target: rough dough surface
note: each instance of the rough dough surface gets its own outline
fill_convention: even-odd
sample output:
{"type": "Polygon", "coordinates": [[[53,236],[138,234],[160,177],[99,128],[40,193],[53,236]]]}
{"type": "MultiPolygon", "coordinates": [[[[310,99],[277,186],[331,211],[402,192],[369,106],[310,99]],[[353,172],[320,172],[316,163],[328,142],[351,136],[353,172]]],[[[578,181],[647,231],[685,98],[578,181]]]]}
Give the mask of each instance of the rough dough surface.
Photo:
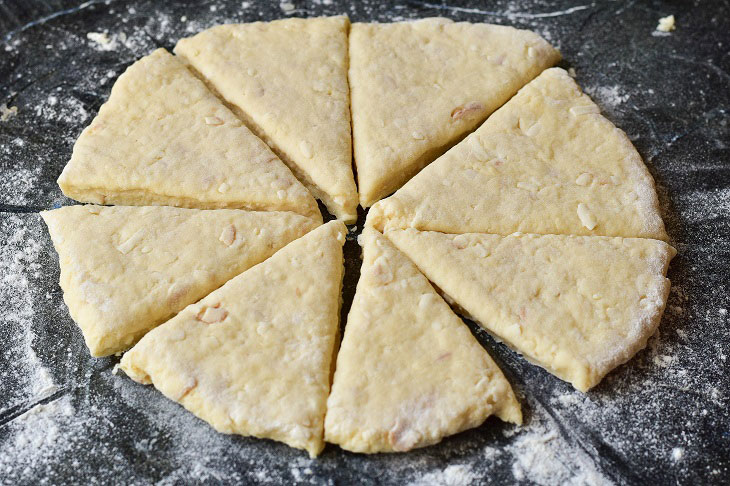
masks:
{"type": "Polygon", "coordinates": [[[480,232],[507,235],[517,231],[544,234],[595,235],[667,239],[652,178],[627,136],[599,113],[599,109],[563,69],[555,68],[545,71],[496,112],[478,129],[411,180],[392,196],[376,204],[368,214],[368,223],[381,230],[406,227],[450,233],[480,232]]]}
{"type": "Polygon", "coordinates": [[[77,205],[40,213],[47,225],[59,258],[61,274],[60,282],[70,314],[80,327],[92,356],[104,356],[127,349],[148,331],[250,267],[264,260],[280,248],[318,226],[320,222],[289,212],[256,212],[237,210],[199,210],[157,206],[147,207],[106,207],[77,205]]]}
{"type": "Polygon", "coordinates": [[[307,187],[339,218],[347,222],[356,220],[357,192],[352,169],[349,92],[347,77],[347,35],[350,22],[345,16],[305,19],[293,18],[264,23],[236,24],[217,26],[178,42],[174,52],[189,63],[232,108],[256,134],[266,141],[307,187]]]}
{"type": "Polygon", "coordinates": [[[346,229],[342,223],[333,221],[295,241],[264,262],[248,270],[148,334],[122,358],[121,367],[131,378],[145,384],[151,383],[169,398],[176,401],[221,432],[274,439],[308,451],[313,458],[323,449],[323,426],[339,323],[340,295],[343,272],[342,244],[345,240],[346,229]]]}
{"type": "Polygon", "coordinates": [[[203,209],[234,208],[289,211],[320,219],[316,202],[290,171],[263,142],[248,129],[176,58],[163,49],[159,49],[131,65],[117,80],[108,99],[92,122],[81,134],[74,147],[72,157],[57,181],[65,195],[80,201],[101,204],[142,205],[167,205],[203,209]]]}
{"type": "Polygon", "coordinates": [[[365,453],[404,451],[437,443],[444,437],[479,425],[492,413],[509,422],[522,423],[520,407],[508,382],[487,353],[414,265],[383,236],[374,230],[366,228],[362,235],[364,246],[363,266],[338,358],[331,395],[328,400],[325,424],[325,439],[348,450],[365,453]]]}
{"type": "Polygon", "coordinates": [[[416,263],[419,269],[461,308],[482,326],[524,356],[582,391],[595,386],[608,372],[629,359],[644,346],[659,324],[671,284],[665,277],[669,263],[676,251],[662,241],[647,239],[546,235],[514,235],[505,237],[483,234],[450,235],[406,229],[385,233],[394,244],[416,263]]]}
{"type": "Polygon", "coordinates": [[[483,121],[528,82],[560,59],[560,53],[535,33],[510,27],[486,24],[456,23],[444,18],[432,18],[423,20],[385,24],[369,23],[354,23],[350,35],[350,67],[349,74],[353,120],[353,140],[361,203],[366,208],[391,193],[483,121]]]}

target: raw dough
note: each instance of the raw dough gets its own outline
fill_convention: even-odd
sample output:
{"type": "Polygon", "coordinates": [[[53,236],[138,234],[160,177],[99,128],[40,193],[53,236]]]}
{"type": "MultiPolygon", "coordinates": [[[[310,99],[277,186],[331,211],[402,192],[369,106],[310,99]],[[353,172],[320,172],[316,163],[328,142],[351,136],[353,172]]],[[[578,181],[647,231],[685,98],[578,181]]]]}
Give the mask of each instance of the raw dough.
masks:
{"type": "Polygon", "coordinates": [[[65,195],[80,201],[101,204],[149,205],[169,205],[202,209],[233,208],[292,211],[317,219],[321,216],[316,202],[285,165],[178,60],[162,48],[131,65],[114,85],[110,98],[101,108],[98,115],[83,132],[75,144],[72,157],[57,181],[65,195]]]}
{"type": "Polygon", "coordinates": [[[232,108],[256,134],[266,141],[307,187],[339,218],[349,223],[356,220],[357,193],[352,168],[349,96],[347,77],[347,35],[349,20],[344,16],[305,19],[293,18],[264,23],[220,25],[178,42],[174,52],[187,61],[232,108]]]}
{"type": "Polygon", "coordinates": [[[320,222],[289,212],[254,212],[238,210],[198,210],[156,206],[148,207],[107,207],[78,205],[40,213],[47,225],[59,257],[61,273],[60,282],[70,314],[80,327],[92,356],[103,356],[127,349],[148,331],[248,268],[264,260],[280,248],[318,226],[320,222]]]}
{"type": "Polygon", "coordinates": [[[323,449],[323,425],[338,327],[343,264],[342,250],[346,229],[341,222],[330,222],[287,246],[266,261],[248,270],[148,334],[122,358],[121,367],[132,379],[147,384],[151,383],[169,398],[178,402],[219,431],[279,440],[293,447],[306,449],[313,458],[323,449]]]}
{"type": "Polygon", "coordinates": [[[444,437],[481,424],[488,416],[495,414],[507,421],[521,424],[521,410],[510,386],[497,366],[460,320],[410,261],[377,231],[366,228],[362,235],[365,258],[338,359],[325,422],[325,439],[348,450],[367,453],[402,451],[437,443],[444,437]]]}
{"type": "Polygon", "coordinates": [[[354,153],[357,168],[361,206],[367,207],[391,193],[478,125],[529,81],[561,58],[559,52],[535,33],[503,26],[462,22],[456,23],[444,18],[432,18],[414,21],[383,24],[371,23],[354,23],[350,35],[350,67],[349,76],[352,101],[354,153]]]}
{"type": "Polygon", "coordinates": [[[599,113],[599,109],[580,89],[571,77],[562,69],[554,68],[545,71],[496,112],[476,131],[420,173],[392,196],[375,205],[368,214],[368,223],[381,230],[407,227],[451,233],[480,232],[507,235],[517,231],[544,234],[598,235],[668,239],[660,214],[653,180],[634,147],[624,133],[599,113]]]}
{"type": "Polygon", "coordinates": [[[646,239],[550,235],[514,235],[505,237],[485,234],[450,235],[406,229],[385,233],[397,247],[413,260],[420,270],[460,307],[482,326],[526,357],[582,391],[595,386],[608,372],[629,359],[644,346],[659,324],[671,284],[665,277],[669,262],[676,252],[672,247],[661,241],[646,239]]]}

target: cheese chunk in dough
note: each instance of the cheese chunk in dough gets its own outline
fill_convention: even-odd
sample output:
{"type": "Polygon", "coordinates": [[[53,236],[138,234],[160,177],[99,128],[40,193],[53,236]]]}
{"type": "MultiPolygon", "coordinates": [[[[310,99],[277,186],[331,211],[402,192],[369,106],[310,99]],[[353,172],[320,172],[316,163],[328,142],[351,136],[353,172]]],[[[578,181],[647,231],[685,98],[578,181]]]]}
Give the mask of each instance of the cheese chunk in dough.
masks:
{"type": "Polygon", "coordinates": [[[542,234],[562,234],[643,237],[667,240],[653,180],[637,152],[625,134],[599,113],[599,109],[580,89],[563,69],[553,68],[546,71],[526,86],[473,133],[412,179],[392,196],[376,204],[368,214],[368,223],[381,230],[412,227],[417,229],[453,233],[480,232],[507,235],[517,231],[542,234]]]}
{"type": "Polygon", "coordinates": [[[325,409],[330,387],[331,369],[339,323],[340,294],[343,272],[342,248],[346,230],[342,222],[330,222],[293,242],[262,263],[246,271],[200,301],[187,307],[175,317],[149,333],[121,359],[121,367],[131,378],[145,384],[151,383],[169,398],[176,401],[220,432],[274,439],[308,451],[313,458],[322,450],[325,409]]]}
{"type": "Polygon", "coordinates": [[[671,284],[665,277],[668,265],[675,252],[672,247],[658,240],[533,234],[502,236],[483,234],[452,235],[408,229],[391,231],[385,234],[402,251],[415,262],[419,269],[461,308],[484,328],[526,357],[582,391],[586,391],[600,382],[606,374],[642,349],[659,324],[671,284]]]}
{"type": "Polygon", "coordinates": [[[362,270],[339,354],[325,422],[325,439],[348,450],[365,453],[403,451],[436,443],[444,437],[479,425],[492,413],[507,421],[521,423],[520,407],[509,384],[495,363],[414,265],[383,236],[374,230],[366,228],[363,233],[364,255],[362,270]]]}
{"type": "Polygon", "coordinates": [[[47,225],[59,257],[61,274],[60,282],[70,314],[80,327],[92,356],[104,356],[127,349],[148,331],[250,267],[264,260],[280,248],[318,226],[320,222],[289,212],[257,212],[237,210],[197,210],[158,206],[144,207],[107,207],[78,205],[40,213],[47,225]]]}
{"type": "Polygon", "coordinates": [[[346,222],[354,222],[356,218],[357,194],[352,168],[349,92],[347,78],[347,32],[350,24],[346,16],[303,19],[297,18],[247,24],[220,25],[178,42],[174,52],[188,62],[231,107],[258,136],[262,137],[317,198],[321,199],[330,212],[346,222]]]}
{"type": "Polygon", "coordinates": [[[504,26],[455,22],[441,18],[384,24],[370,23],[354,23],[350,35],[350,64],[349,75],[353,121],[354,154],[358,177],[361,205],[366,208],[391,193],[476,127],[534,77],[560,59],[560,53],[535,33],[504,26]]]}
{"type": "Polygon", "coordinates": [[[57,181],[65,195],[80,201],[101,204],[142,205],[168,205],[199,209],[239,208],[257,210],[293,211],[314,218],[321,217],[315,200],[274,153],[229,110],[176,58],[163,49],[159,49],[131,65],[117,80],[108,99],[90,125],[83,131],[74,146],[72,157],[57,181]]]}

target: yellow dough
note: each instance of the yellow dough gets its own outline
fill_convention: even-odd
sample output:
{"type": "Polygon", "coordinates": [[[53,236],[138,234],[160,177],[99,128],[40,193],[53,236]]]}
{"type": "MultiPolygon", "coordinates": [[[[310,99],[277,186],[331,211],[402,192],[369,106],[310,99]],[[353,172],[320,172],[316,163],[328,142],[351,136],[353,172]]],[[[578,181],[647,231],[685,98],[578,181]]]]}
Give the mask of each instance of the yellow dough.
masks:
{"type": "Polygon", "coordinates": [[[392,196],[376,204],[368,214],[368,223],[380,230],[408,227],[450,233],[480,232],[507,235],[517,231],[542,234],[595,235],[667,239],[652,178],[627,136],[599,113],[599,109],[581,90],[563,69],[554,68],[545,71],[496,112],[476,131],[412,179],[392,196]]]}
{"type": "Polygon", "coordinates": [[[266,141],[307,187],[339,218],[347,222],[354,222],[356,218],[357,194],[352,168],[349,96],[347,77],[347,34],[350,23],[346,16],[304,19],[294,18],[262,23],[220,25],[178,42],[174,52],[189,63],[232,108],[256,134],[266,141]]]}
{"type": "Polygon", "coordinates": [[[104,356],[127,349],[148,331],[250,267],[264,260],[280,248],[318,226],[320,222],[289,212],[256,212],[237,210],[199,210],[157,206],[147,207],[107,207],[79,205],[41,212],[59,256],[61,274],[60,282],[70,314],[80,327],[92,356],[104,356]]]}
{"type": "Polygon", "coordinates": [[[151,383],[169,398],[178,402],[220,432],[274,439],[307,451],[315,457],[323,448],[323,425],[338,327],[343,264],[342,246],[346,230],[342,222],[330,222],[288,245],[266,261],[246,271],[200,301],[189,306],[172,319],[149,333],[122,358],[121,368],[134,380],[147,384],[151,383]]]}
{"type": "Polygon", "coordinates": [[[505,237],[485,234],[452,235],[408,229],[391,231],[385,234],[402,251],[415,262],[419,269],[461,308],[482,326],[524,356],[584,392],[594,386],[611,370],[628,360],[644,346],[659,324],[671,284],[665,277],[668,265],[676,250],[662,241],[646,239],[551,235],[513,235],[505,237]]]}
{"type": "Polygon", "coordinates": [[[316,202],[290,171],[262,141],[252,133],[176,58],[162,48],[134,63],[122,74],[114,85],[109,99],[92,122],[82,133],[75,144],[72,157],[57,181],[65,195],[80,201],[101,204],[146,205],[168,205],[201,209],[234,208],[291,211],[315,218],[321,217],[316,202]]]}
{"type": "Polygon", "coordinates": [[[354,153],[357,170],[361,205],[366,208],[391,193],[478,125],[529,81],[561,58],[559,52],[535,33],[504,26],[451,21],[442,17],[385,24],[369,23],[354,23],[350,35],[350,64],[349,75],[353,124],[354,153]]]}
{"type": "Polygon", "coordinates": [[[436,443],[444,437],[481,424],[488,416],[495,414],[504,420],[520,424],[522,419],[519,405],[510,386],[497,366],[464,325],[411,262],[377,231],[366,228],[362,235],[365,250],[362,270],[339,354],[325,422],[325,439],[348,450],[365,453],[403,451],[436,443]]]}

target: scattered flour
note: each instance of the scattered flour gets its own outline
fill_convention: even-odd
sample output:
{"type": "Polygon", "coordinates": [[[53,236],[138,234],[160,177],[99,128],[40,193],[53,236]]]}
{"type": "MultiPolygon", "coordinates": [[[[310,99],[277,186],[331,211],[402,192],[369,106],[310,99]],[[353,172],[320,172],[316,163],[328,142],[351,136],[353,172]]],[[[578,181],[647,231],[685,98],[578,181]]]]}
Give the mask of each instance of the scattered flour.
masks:
{"type": "Polygon", "coordinates": [[[452,464],[440,471],[430,472],[425,474],[420,478],[409,483],[409,486],[467,486],[473,484],[475,480],[480,477],[474,472],[473,467],[467,464],[452,464]]]}
{"type": "Polygon", "coordinates": [[[29,169],[26,165],[2,172],[3,176],[0,180],[0,194],[2,194],[2,202],[6,204],[15,205],[23,205],[29,203],[28,196],[37,185],[42,169],[41,165],[29,169]]]}
{"type": "Polygon", "coordinates": [[[0,220],[0,235],[5,236],[0,241],[0,300],[3,304],[0,308],[0,333],[3,337],[3,358],[9,363],[13,362],[13,368],[0,368],[0,413],[20,404],[38,400],[56,392],[56,386],[48,370],[40,361],[34,349],[35,335],[31,327],[36,303],[33,298],[29,282],[29,276],[37,277],[43,268],[39,260],[41,245],[36,235],[32,234],[27,225],[30,216],[22,217],[5,213],[0,220]]]}
{"type": "Polygon", "coordinates": [[[23,479],[30,479],[38,476],[37,466],[43,467],[48,460],[70,446],[73,439],[65,434],[63,429],[73,420],[74,410],[69,395],[46,404],[38,404],[3,427],[3,431],[9,439],[0,449],[0,472],[4,477],[3,484],[21,483],[23,479]]]}
{"type": "Polygon", "coordinates": [[[613,86],[585,87],[584,91],[600,103],[602,107],[615,108],[629,100],[630,95],[623,90],[621,86],[615,85],[613,86]]]}
{"type": "Polygon", "coordinates": [[[527,482],[531,484],[546,485],[558,484],[569,485],[588,485],[592,486],[611,485],[611,481],[598,472],[593,460],[583,451],[576,447],[569,444],[556,432],[554,424],[550,424],[540,418],[536,418],[517,433],[514,440],[500,453],[510,455],[512,459],[512,473],[515,480],[519,482],[527,482]]]}
{"type": "Polygon", "coordinates": [[[35,114],[37,118],[42,118],[44,122],[59,122],[63,123],[83,126],[87,120],[91,117],[81,101],[73,96],[51,94],[44,100],[35,106],[35,114]]]}

